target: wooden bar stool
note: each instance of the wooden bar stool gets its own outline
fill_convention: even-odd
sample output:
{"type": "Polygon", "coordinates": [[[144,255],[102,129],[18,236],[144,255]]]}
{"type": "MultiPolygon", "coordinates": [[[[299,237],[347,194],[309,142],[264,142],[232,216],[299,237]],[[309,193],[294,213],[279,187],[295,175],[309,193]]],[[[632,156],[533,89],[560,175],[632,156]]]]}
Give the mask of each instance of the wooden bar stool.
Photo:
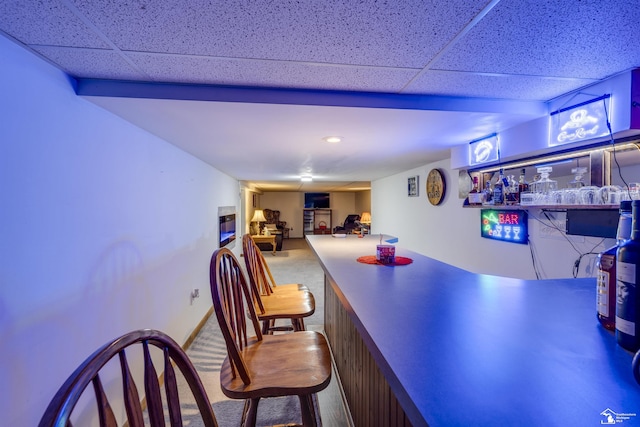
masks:
{"type": "Polygon", "coordinates": [[[315,311],[315,300],[313,295],[304,285],[296,284],[277,285],[260,250],[250,235],[245,234],[242,239],[245,264],[255,304],[257,308],[258,317],[262,322],[262,332],[265,334],[284,329],[298,331],[305,330],[304,318],[312,315],[315,311]],[[291,327],[280,328],[275,326],[276,319],[290,319],[291,327]]]}
{"type": "Polygon", "coordinates": [[[319,414],[315,412],[312,395],[328,387],[331,377],[331,359],[329,347],[323,335],[313,331],[301,331],[288,334],[268,335],[262,334],[258,317],[249,286],[244,274],[233,253],[225,248],[214,251],[210,266],[210,281],[214,310],[225,340],[228,354],[222,365],[220,379],[222,391],[228,397],[235,399],[245,399],[245,410],[243,414],[242,425],[251,427],[255,426],[258,404],[261,398],[288,396],[298,396],[300,402],[303,426],[317,426],[319,414]],[[248,336],[248,319],[255,332],[255,336],[248,336]]]}
{"type": "Polygon", "coordinates": [[[187,390],[182,390],[179,395],[174,366],[178,368],[188,385],[200,414],[204,427],[217,427],[218,425],[204,387],[194,367],[186,354],[175,341],[162,332],[153,330],[141,330],[128,333],[104,345],[87,358],[71,375],[60,388],[51,401],[41,419],[38,427],[70,427],[72,423],[72,413],[81,396],[85,399],[90,393],[84,391],[91,383],[94,391],[95,412],[85,411],[90,405],[84,405],[80,413],[84,418],[73,418],[76,425],[89,425],[94,422],[92,416],[97,419],[101,427],[116,427],[123,424],[116,417],[108,396],[118,396],[118,393],[105,392],[103,385],[117,384],[112,377],[119,370],[109,369],[101,370],[106,364],[117,357],[119,361],[122,387],[119,395],[126,411],[126,420],[129,426],[144,426],[144,416],[139,393],[130,370],[125,349],[130,350],[132,354],[141,354],[143,358],[144,374],[144,397],[151,426],[164,426],[166,417],[172,427],[183,426],[183,420],[179,396],[187,390]],[[158,347],[157,355],[163,355],[164,385],[166,396],[167,413],[165,414],[158,375],[152,360],[150,347],[158,347]],[[142,352],[135,352],[133,347],[142,347],[142,352]]]}

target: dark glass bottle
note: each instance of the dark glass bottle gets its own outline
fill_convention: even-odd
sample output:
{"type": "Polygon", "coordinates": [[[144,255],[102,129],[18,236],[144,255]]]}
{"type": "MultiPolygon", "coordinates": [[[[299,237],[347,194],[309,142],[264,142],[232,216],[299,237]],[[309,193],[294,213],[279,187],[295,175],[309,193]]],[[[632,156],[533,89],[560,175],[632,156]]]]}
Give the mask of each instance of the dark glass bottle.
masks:
{"type": "Polygon", "coordinates": [[[493,193],[493,197],[494,205],[500,205],[504,204],[504,193],[505,195],[504,186],[504,178],[503,171],[504,170],[500,169],[499,176],[494,186],[493,193]]]}
{"type": "Polygon", "coordinates": [[[618,247],[630,238],[632,222],[632,209],[630,201],[623,201],[620,205],[620,215],[618,224],[616,240],[616,245],[606,250],[599,255],[597,261],[597,317],[599,321],[606,329],[615,330],[616,300],[616,255],[618,247]]]}
{"type": "Polygon", "coordinates": [[[493,205],[493,190],[491,186],[490,180],[488,180],[487,179],[485,188],[483,191],[483,204],[486,205],[493,205]]]}
{"type": "Polygon", "coordinates": [[[520,194],[524,192],[528,192],[529,190],[529,185],[525,177],[525,168],[521,168],[521,173],[519,177],[518,190],[518,202],[520,199],[520,194]]]}
{"type": "Polygon", "coordinates": [[[615,324],[617,341],[623,347],[631,351],[640,350],[640,318],[638,320],[640,295],[637,291],[637,285],[640,281],[640,200],[633,200],[632,205],[632,230],[630,239],[619,246],[616,255],[617,259],[616,264],[617,287],[616,294],[616,320],[615,324]]]}

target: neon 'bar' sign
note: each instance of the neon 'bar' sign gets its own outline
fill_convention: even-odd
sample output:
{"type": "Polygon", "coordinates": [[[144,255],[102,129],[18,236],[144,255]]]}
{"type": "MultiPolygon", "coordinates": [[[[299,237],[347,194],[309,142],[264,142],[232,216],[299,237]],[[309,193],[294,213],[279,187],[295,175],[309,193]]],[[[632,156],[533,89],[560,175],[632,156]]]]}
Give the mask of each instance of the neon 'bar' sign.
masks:
{"type": "Polygon", "coordinates": [[[499,143],[497,134],[495,133],[473,141],[469,143],[469,161],[470,165],[482,164],[493,161],[499,160],[499,143]]]}
{"type": "Polygon", "coordinates": [[[523,210],[509,210],[481,209],[481,237],[515,243],[528,244],[528,221],[527,212],[523,210]]]}
{"type": "Polygon", "coordinates": [[[606,104],[611,96],[607,94],[595,99],[579,104],[552,112],[550,116],[551,117],[549,145],[554,146],[583,141],[608,135],[609,131],[607,123],[608,121],[607,113],[608,109],[606,104]]]}

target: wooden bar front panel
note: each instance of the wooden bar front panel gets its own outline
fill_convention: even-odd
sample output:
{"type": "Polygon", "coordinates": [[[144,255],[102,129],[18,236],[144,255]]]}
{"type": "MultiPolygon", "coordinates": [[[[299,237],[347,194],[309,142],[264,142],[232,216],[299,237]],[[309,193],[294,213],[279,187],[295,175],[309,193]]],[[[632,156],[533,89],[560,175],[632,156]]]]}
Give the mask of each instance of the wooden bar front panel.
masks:
{"type": "Polygon", "coordinates": [[[374,426],[387,427],[411,427],[411,424],[357,330],[345,308],[334,291],[329,279],[325,276],[325,331],[334,356],[337,370],[342,383],[345,395],[356,427],[374,426]]]}

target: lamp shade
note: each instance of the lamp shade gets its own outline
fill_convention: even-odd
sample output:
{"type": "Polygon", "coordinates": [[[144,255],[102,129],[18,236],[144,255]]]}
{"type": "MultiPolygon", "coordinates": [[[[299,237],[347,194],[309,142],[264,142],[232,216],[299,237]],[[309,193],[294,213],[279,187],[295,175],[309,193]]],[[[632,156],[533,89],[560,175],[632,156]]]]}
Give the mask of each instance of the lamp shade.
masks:
{"type": "Polygon", "coordinates": [[[252,217],[251,222],[265,222],[267,221],[264,215],[263,210],[259,209],[258,209],[254,211],[253,219],[252,217]]]}
{"type": "Polygon", "coordinates": [[[363,212],[361,215],[360,222],[363,223],[367,224],[371,223],[371,214],[368,212],[363,212]]]}

